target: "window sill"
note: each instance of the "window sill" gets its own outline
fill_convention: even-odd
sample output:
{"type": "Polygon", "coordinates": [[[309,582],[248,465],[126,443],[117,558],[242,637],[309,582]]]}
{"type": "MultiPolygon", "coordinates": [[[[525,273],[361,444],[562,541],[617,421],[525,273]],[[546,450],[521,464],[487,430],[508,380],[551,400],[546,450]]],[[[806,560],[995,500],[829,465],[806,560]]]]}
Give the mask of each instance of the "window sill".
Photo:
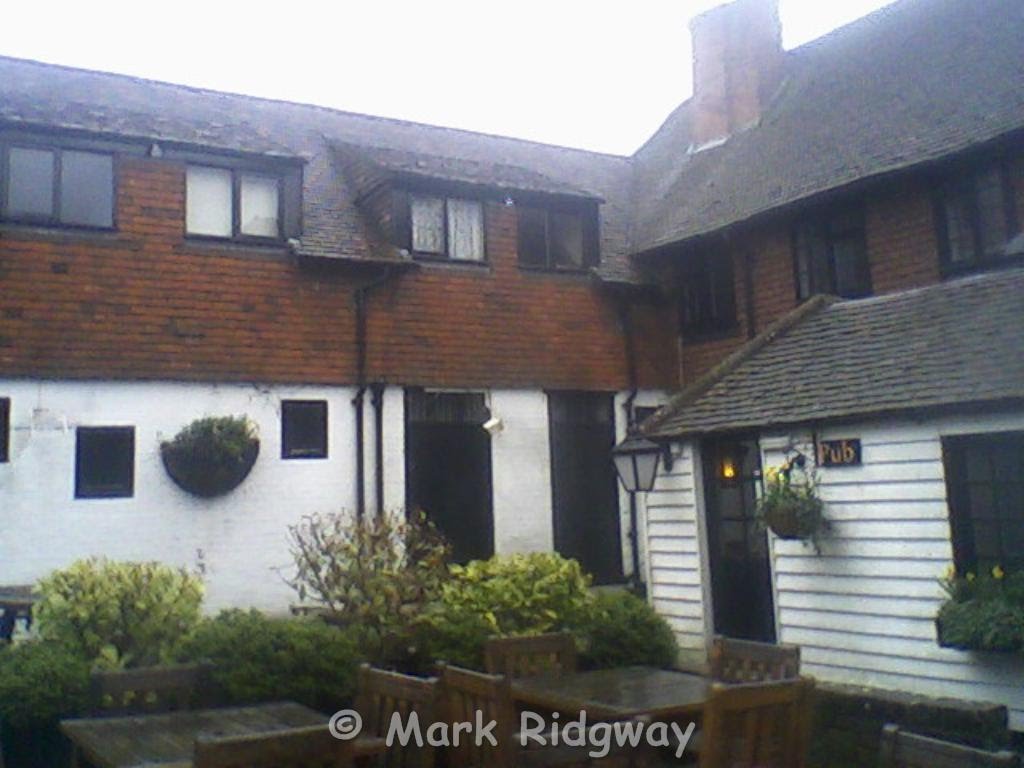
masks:
{"type": "Polygon", "coordinates": [[[10,221],[2,221],[0,225],[0,232],[7,234],[40,237],[56,241],[67,242],[79,240],[90,240],[108,241],[120,238],[123,234],[115,227],[89,227],[54,224],[46,224],[10,221]]]}
{"type": "Polygon", "coordinates": [[[572,277],[590,277],[592,273],[590,266],[578,267],[551,267],[535,265],[518,264],[518,268],[524,272],[545,275],[556,275],[572,277]]]}
{"type": "Polygon", "coordinates": [[[413,260],[417,263],[421,264],[426,267],[438,267],[476,271],[490,271],[490,262],[483,260],[453,259],[442,256],[423,255],[414,253],[413,260]]]}
{"type": "Polygon", "coordinates": [[[707,329],[701,329],[683,328],[681,332],[684,344],[699,343],[707,343],[729,339],[740,335],[741,329],[738,323],[726,327],[707,329]]]}
{"type": "Polygon", "coordinates": [[[255,254],[277,258],[289,253],[288,245],[283,241],[273,240],[243,240],[186,236],[182,245],[177,247],[192,252],[214,254],[251,255],[255,254]]]}
{"type": "Polygon", "coordinates": [[[991,258],[964,263],[946,263],[940,264],[940,274],[943,279],[952,279],[966,275],[992,271],[1024,264],[1024,254],[991,258]]]}

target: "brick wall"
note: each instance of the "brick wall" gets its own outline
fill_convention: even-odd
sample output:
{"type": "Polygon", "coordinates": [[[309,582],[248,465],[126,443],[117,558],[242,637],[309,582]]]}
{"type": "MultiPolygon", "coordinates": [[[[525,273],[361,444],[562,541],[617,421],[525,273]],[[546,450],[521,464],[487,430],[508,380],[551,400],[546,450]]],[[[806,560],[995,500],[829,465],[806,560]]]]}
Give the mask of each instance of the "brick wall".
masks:
{"type": "MultiPolygon", "coordinates": [[[[335,383],[351,382],[355,376],[352,292],[356,279],[339,269],[314,272],[298,267],[283,249],[248,249],[226,244],[199,244],[184,239],[184,171],[182,165],[164,160],[121,157],[118,162],[117,232],[90,234],[8,228],[0,231],[0,370],[12,376],[335,383]]],[[[372,294],[369,316],[369,376],[392,382],[441,386],[524,386],[613,390],[628,387],[623,338],[613,304],[593,278],[522,271],[516,261],[515,210],[496,203],[486,209],[488,266],[425,265],[372,294]]],[[[640,308],[636,313],[647,344],[639,366],[640,386],[665,387],[676,383],[674,325],[659,320],[656,308],[640,308]]]]}
{"type": "MultiPolygon", "coordinates": [[[[866,198],[865,222],[868,256],[874,294],[881,294],[934,283],[940,280],[938,245],[930,189],[925,182],[911,179],[897,182],[874,192],[866,198]]],[[[791,235],[791,219],[766,224],[738,238],[731,247],[736,283],[736,302],[739,326],[736,333],[726,338],[683,343],[683,378],[690,380],[704,372],[746,341],[750,320],[746,310],[744,257],[752,257],[753,263],[755,329],[759,332],[797,306],[791,235]]],[[[1024,165],[1024,161],[1015,164],[1018,218],[1024,207],[1024,165]]]]}

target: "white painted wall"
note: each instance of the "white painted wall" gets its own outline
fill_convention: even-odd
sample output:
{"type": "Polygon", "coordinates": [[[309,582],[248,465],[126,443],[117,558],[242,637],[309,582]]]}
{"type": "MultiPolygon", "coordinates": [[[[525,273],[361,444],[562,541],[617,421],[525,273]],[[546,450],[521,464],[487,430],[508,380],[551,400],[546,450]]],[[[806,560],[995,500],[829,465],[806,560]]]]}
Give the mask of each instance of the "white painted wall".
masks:
{"type": "MultiPolygon", "coordinates": [[[[629,579],[633,574],[632,553],[630,543],[630,516],[629,495],[623,488],[621,483],[617,483],[619,498],[620,522],[620,535],[622,547],[623,574],[629,579]]],[[[644,534],[647,519],[646,494],[637,494],[637,534],[641,575],[644,582],[649,583],[647,540],[644,534]]],[[[625,407],[629,397],[629,392],[618,392],[614,398],[615,430],[616,445],[626,438],[629,424],[625,407]]],[[[662,390],[638,390],[633,402],[634,408],[660,407],[666,403],[669,395],[662,390]]]]}
{"type": "MultiPolygon", "coordinates": [[[[820,431],[819,439],[861,438],[864,465],[858,467],[818,469],[821,492],[835,532],[823,542],[820,556],[798,542],[773,540],[773,561],[781,641],[802,645],[804,669],[821,679],[1005,704],[1010,709],[1011,727],[1024,731],[1024,660],[1017,655],[970,653],[938,647],[934,618],[945,595],[937,582],[953,560],[941,447],[942,436],[1024,429],[1024,412],[831,428],[820,431]]],[[[781,442],[809,443],[809,434],[775,436],[763,442],[767,465],[779,464],[781,442]]]]}
{"type": "MultiPolygon", "coordinates": [[[[356,508],[353,388],[145,382],[140,383],[0,380],[0,396],[12,398],[11,462],[0,465],[0,584],[28,583],[80,557],[100,554],[119,559],[154,560],[205,570],[208,611],[230,606],[252,606],[275,611],[283,611],[296,596],[283,580],[291,565],[286,529],[306,514],[356,508]],[[159,456],[159,444],[197,417],[245,413],[258,424],[261,441],[261,454],[248,479],[232,493],[218,499],[198,499],[179,489],[167,476],[159,456]],[[135,426],[135,495],[126,499],[74,499],[75,428],[79,426],[135,426]],[[280,455],[280,401],[284,399],[326,399],[329,407],[329,458],[321,460],[281,460],[280,455]]],[[[541,390],[495,390],[487,394],[492,412],[503,420],[503,428],[491,437],[496,551],[550,551],[553,539],[547,397],[541,390]]],[[[405,509],[404,393],[401,387],[388,387],[383,395],[384,509],[405,509]]],[[[370,512],[377,506],[374,478],[375,421],[369,392],[364,401],[365,498],[370,512]]],[[[623,557],[628,573],[631,557],[628,547],[628,502],[623,502],[623,557]]],[[[658,393],[641,393],[637,404],[658,404],[658,393]]],[[[616,408],[617,430],[625,435],[624,415],[616,408]]]]}
{"type": "Polygon", "coordinates": [[[644,538],[649,552],[648,569],[648,596],[653,606],[668,622],[674,631],[680,647],[680,664],[685,667],[701,669],[706,665],[707,648],[711,630],[710,583],[704,522],[701,466],[699,453],[694,443],[673,446],[673,468],[668,472],[661,464],[654,490],[645,496],[647,519],[644,538]]]}
{"type": "MultiPolygon", "coordinates": [[[[802,646],[803,670],[821,680],[1005,704],[1010,712],[1011,727],[1024,731],[1024,660],[1017,655],[970,653],[938,647],[934,618],[945,596],[938,581],[953,560],[941,447],[942,436],[1024,429],[1024,412],[841,426],[820,429],[818,439],[860,438],[862,442],[863,466],[819,469],[820,490],[835,529],[817,555],[811,546],[770,536],[779,640],[802,646]]],[[[647,539],[651,552],[651,596],[656,609],[670,621],[687,658],[700,659],[712,630],[710,581],[696,445],[687,442],[671,474],[663,474],[648,499],[647,539]]],[[[794,446],[813,458],[812,435],[808,432],[762,434],[761,438],[763,466],[780,466],[787,447],[794,446]]]]}
{"type": "Polygon", "coordinates": [[[493,390],[489,396],[489,406],[493,416],[501,419],[502,428],[491,437],[495,552],[499,554],[514,552],[549,551],[553,548],[553,537],[548,408],[546,393],[538,390],[493,390]]]}
{"type": "MultiPolygon", "coordinates": [[[[278,571],[290,567],[286,527],[309,513],[354,508],[354,482],[352,389],[335,387],[274,387],[172,383],[44,382],[0,381],[0,393],[12,399],[11,462],[0,465],[0,583],[29,583],[77,558],[100,554],[119,559],[153,559],[193,568],[201,562],[205,566],[208,610],[235,604],[282,611],[295,596],[278,571]],[[261,453],[248,479],[232,493],[216,499],[199,499],[180,490],[167,476],[159,456],[159,443],[199,416],[247,414],[259,426],[261,453]],[[79,426],[119,426],[135,426],[135,497],[120,499],[74,499],[75,428],[79,426]],[[327,399],[329,414],[329,458],[320,460],[281,460],[279,403],[281,399],[327,399]]],[[[391,496],[400,499],[401,476],[389,478],[391,496]]]]}

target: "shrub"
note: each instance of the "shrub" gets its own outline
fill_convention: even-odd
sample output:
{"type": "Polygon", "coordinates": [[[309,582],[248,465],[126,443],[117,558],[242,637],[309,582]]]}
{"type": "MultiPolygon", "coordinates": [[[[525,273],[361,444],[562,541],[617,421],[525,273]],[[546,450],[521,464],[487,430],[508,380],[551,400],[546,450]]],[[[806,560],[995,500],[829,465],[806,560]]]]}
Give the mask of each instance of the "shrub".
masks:
{"type": "Polygon", "coordinates": [[[65,645],[53,641],[32,640],[0,648],[0,722],[13,729],[30,729],[53,723],[62,717],[78,714],[84,705],[89,683],[90,665],[79,653],[65,645]]]}
{"type": "Polygon", "coordinates": [[[990,574],[957,576],[952,572],[940,582],[949,597],[941,607],[936,618],[939,645],[964,650],[1018,652],[1024,650],[1024,572],[1008,576],[997,566],[990,574]]]}
{"type": "Polygon", "coordinates": [[[209,661],[214,664],[213,679],[231,703],[241,704],[272,700],[293,700],[321,710],[335,709],[348,702],[353,694],[357,670],[361,657],[352,634],[313,618],[269,618],[255,610],[243,611],[237,609],[222,612],[214,618],[204,620],[178,652],[181,661],[209,661]]]}
{"type": "Polygon", "coordinates": [[[447,578],[448,544],[421,513],[407,517],[399,512],[379,516],[368,516],[361,519],[345,514],[314,515],[304,518],[300,525],[291,527],[289,531],[297,572],[292,584],[302,600],[309,598],[325,606],[330,612],[333,620],[358,631],[364,651],[376,663],[389,663],[410,653],[415,627],[427,605],[438,598],[442,584],[447,578]]]}
{"type": "Polygon", "coordinates": [[[485,561],[474,561],[465,566],[451,566],[452,578],[442,587],[440,600],[425,618],[423,641],[434,656],[457,664],[480,667],[483,641],[490,636],[535,634],[573,628],[582,624],[588,612],[590,577],[584,574],[577,562],[552,553],[534,553],[494,557],[485,561]]]}
{"type": "Polygon", "coordinates": [[[94,558],[76,562],[67,568],[53,572],[38,584],[42,598],[34,610],[40,634],[45,638],[65,644],[87,660],[106,667],[141,666],[159,663],[169,658],[175,646],[198,622],[203,589],[201,579],[185,570],[153,562],[138,563],[109,561],[94,558]]]}
{"type": "Polygon", "coordinates": [[[631,593],[616,591],[599,593],[594,599],[586,619],[574,629],[583,647],[581,661],[584,666],[595,668],[640,665],[671,667],[677,660],[678,649],[675,637],[667,622],[657,614],[647,602],[631,593]]]}
{"type": "Polygon", "coordinates": [[[161,456],[166,470],[174,482],[185,491],[203,497],[218,496],[233,490],[247,477],[259,453],[259,443],[253,423],[246,416],[208,417],[196,420],[185,427],[171,440],[161,443],[161,456]]]}

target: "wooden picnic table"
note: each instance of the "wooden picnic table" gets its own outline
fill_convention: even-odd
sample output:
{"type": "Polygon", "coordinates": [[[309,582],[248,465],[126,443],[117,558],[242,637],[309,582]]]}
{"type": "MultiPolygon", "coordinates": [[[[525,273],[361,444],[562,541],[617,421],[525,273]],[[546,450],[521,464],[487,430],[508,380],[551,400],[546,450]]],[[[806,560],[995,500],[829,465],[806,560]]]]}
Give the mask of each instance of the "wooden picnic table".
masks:
{"type": "Polygon", "coordinates": [[[519,706],[559,712],[565,715],[584,711],[594,719],[625,719],[645,715],[664,720],[686,717],[699,717],[708,699],[712,682],[710,678],[685,672],[638,666],[522,678],[511,682],[512,694],[519,706]]]}
{"type": "MultiPolygon", "coordinates": [[[[294,702],[279,702],[252,706],[197,710],[184,710],[171,713],[122,717],[73,719],[60,722],[61,730],[75,747],[74,766],[79,754],[95,768],[138,768],[145,766],[164,768],[191,768],[195,740],[199,733],[222,736],[237,736],[305,726],[325,724],[328,718],[321,713],[294,702]]],[[[355,755],[357,759],[375,756],[386,752],[384,738],[360,737],[355,740],[355,755]]]]}

